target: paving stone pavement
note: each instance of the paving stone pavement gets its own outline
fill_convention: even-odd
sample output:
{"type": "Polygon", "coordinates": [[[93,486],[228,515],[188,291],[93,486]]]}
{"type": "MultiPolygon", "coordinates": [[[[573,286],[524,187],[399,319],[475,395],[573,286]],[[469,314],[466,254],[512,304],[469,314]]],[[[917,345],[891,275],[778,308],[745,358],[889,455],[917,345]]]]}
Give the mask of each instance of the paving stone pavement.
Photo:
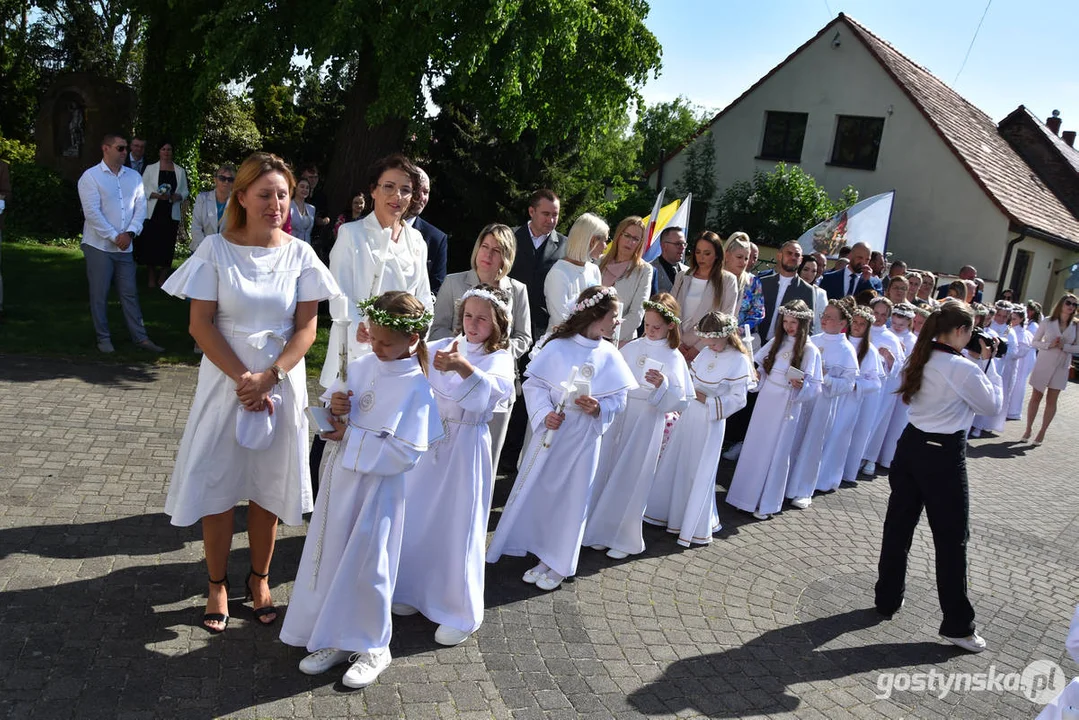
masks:
{"type": "MultiPolygon", "coordinates": [[[[1079,506],[1075,502],[1074,426],[1079,417],[1079,387],[1065,392],[1049,440],[1040,448],[1016,445],[1021,429],[1011,422],[1002,437],[975,440],[970,454],[972,534],[970,546],[970,591],[990,650],[974,657],[939,642],[931,538],[923,521],[912,548],[906,607],[890,621],[881,621],[870,608],[887,486],[884,476],[815,500],[811,508],[760,522],[720,504],[724,528],[711,546],[683,551],[667,533],[649,527],[645,554],[620,562],[584,549],[578,577],[548,595],[518,580],[530,562],[511,558],[489,567],[486,622],[472,639],[453,649],[434,645],[432,624],[418,616],[395,619],[392,667],[370,689],[348,692],[336,671],[313,679],[296,671],[303,651],[286,646],[242,611],[238,591],[248,565],[245,535],[237,534],[231,561],[233,621],[225,634],[212,637],[198,626],[206,588],[198,528],[173,528],[162,511],[168,480],[197,377],[195,368],[105,365],[3,356],[0,364],[0,717],[11,718],[629,718],[633,717],[950,718],[1032,718],[1040,708],[1018,692],[897,692],[881,698],[880,673],[1013,673],[1037,659],[1053,660],[1071,677],[1079,671],[1063,650],[1069,619],[1079,597],[1079,506]]],[[[270,579],[276,602],[286,606],[306,529],[282,527],[270,579]]],[[[509,480],[499,480],[492,528],[509,489],[509,480]]]]}

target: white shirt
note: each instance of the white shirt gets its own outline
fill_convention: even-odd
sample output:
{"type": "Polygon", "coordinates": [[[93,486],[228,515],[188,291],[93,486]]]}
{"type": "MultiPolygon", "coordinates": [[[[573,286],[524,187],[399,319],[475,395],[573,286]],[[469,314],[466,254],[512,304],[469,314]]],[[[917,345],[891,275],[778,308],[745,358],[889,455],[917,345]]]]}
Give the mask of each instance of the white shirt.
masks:
{"type": "Polygon", "coordinates": [[[999,377],[991,362],[985,373],[977,364],[961,356],[935,349],[924,367],[921,389],[911,398],[908,421],[924,433],[952,434],[969,428],[976,414],[995,417],[1000,411],[1003,404],[1002,384],[993,382],[994,376],[999,377]]]}
{"type": "Polygon", "coordinates": [[[783,303],[783,298],[787,289],[793,280],[794,276],[786,277],[780,274],[778,276],[778,286],[775,306],[771,311],[772,316],[768,328],[768,338],[773,338],[775,335],[775,330],[778,318],[780,314],[779,310],[783,303]]]}
{"type": "Polygon", "coordinates": [[[141,233],[146,216],[146,202],[142,177],[130,168],[124,167],[115,175],[103,161],[97,165],[86,170],[78,180],[78,191],[85,219],[81,244],[90,246],[105,252],[132,252],[133,242],[123,251],[115,244],[116,237],[125,232],[141,233]]]}
{"type": "Polygon", "coordinates": [[[532,228],[530,220],[527,224],[528,230],[535,248],[537,251],[550,235],[550,233],[545,234],[537,236],[532,233],[532,228]]]}

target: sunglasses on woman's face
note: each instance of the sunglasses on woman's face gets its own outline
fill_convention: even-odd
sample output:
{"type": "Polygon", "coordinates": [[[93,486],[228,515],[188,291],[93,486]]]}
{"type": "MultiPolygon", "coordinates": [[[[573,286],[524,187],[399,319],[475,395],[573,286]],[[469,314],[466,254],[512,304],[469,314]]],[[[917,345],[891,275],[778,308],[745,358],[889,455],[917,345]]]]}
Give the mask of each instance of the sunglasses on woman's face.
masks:
{"type": "Polygon", "coordinates": [[[1077,302],[1076,301],[1068,300],[1064,300],[1064,305],[1069,307],[1073,307],[1073,308],[1077,306],[1077,302]]]}

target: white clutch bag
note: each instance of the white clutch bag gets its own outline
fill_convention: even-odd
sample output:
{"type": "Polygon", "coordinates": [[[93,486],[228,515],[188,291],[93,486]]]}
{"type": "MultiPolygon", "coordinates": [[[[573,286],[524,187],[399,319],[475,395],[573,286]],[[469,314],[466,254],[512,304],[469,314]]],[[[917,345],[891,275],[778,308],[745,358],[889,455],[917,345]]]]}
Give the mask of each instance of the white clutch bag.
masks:
{"type": "Polygon", "coordinates": [[[280,394],[274,393],[270,397],[275,409],[274,415],[270,413],[268,408],[261,411],[246,411],[243,406],[237,407],[236,424],[235,431],[238,444],[245,448],[253,450],[265,450],[272,444],[274,432],[276,425],[276,412],[280,409],[282,400],[280,394]]]}

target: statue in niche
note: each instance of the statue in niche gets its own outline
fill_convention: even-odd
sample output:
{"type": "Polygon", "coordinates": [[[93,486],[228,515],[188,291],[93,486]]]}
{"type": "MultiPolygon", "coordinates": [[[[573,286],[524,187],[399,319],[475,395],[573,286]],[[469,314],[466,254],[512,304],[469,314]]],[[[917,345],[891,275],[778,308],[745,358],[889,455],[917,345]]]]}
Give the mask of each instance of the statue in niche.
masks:
{"type": "Polygon", "coordinates": [[[67,130],[67,141],[62,152],[63,157],[80,157],[82,147],[84,143],[84,115],[81,107],[75,101],[68,101],[68,108],[69,116],[67,130]]]}

